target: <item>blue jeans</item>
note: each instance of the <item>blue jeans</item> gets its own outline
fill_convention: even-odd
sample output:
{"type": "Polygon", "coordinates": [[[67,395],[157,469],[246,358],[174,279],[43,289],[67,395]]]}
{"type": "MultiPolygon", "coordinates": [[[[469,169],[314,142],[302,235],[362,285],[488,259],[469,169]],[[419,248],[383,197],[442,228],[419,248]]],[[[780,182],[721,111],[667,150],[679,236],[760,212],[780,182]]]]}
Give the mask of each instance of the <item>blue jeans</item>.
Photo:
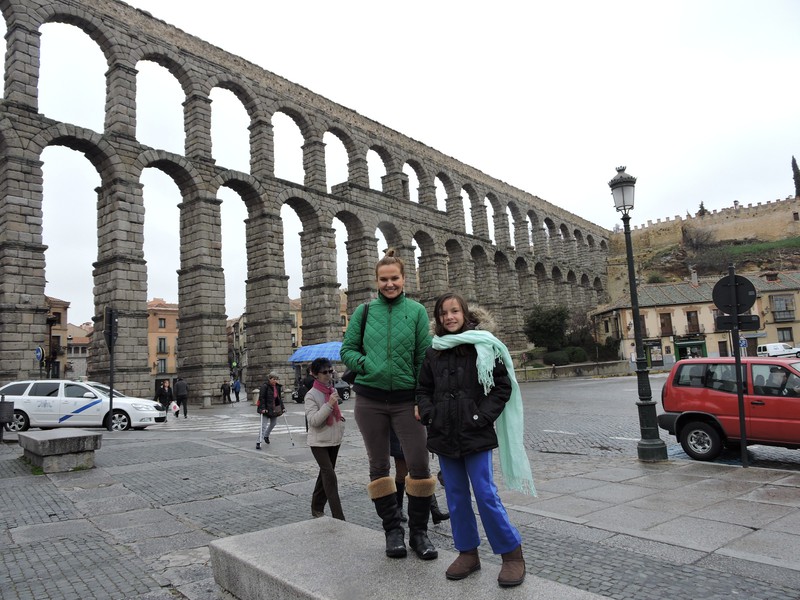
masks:
{"type": "Polygon", "coordinates": [[[261,438],[268,438],[271,432],[274,428],[278,421],[278,417],[269,417],[265,415],[262,415],[261,426],[261,438]]]}
{"type": "Polygon", "coordinates": [[[493,552],[497,554],[507,553],[517,548],[521,543],[521,537],[518,531],[511,523],[500,498],[493,477],[492,450],[487,450],[455,459],[439,455],[439,461],[443,476],[448,507],[451,517],[451,526],[455,547],[459,552],[473,550],[480,545],[480,536],[475,515],[473,510],[470,489],[471,484],[482,523],[493,552]]]}

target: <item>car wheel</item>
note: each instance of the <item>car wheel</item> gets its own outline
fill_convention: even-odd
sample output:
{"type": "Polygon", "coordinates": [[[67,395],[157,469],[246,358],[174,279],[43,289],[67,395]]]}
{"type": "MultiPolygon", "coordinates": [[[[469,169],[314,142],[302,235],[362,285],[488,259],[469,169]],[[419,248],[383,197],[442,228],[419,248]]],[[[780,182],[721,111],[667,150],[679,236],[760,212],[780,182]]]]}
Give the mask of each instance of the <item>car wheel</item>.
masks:
{"type": "Polygon", "coordinates": [[[28,417],[23,411],[15,410],[12,416],[12,420],[7,424],[4,427],[6,431],[15,432],[22,432],[27,431],[30,427],[30,422],[28,417]]]}
{"type": "Polygon", "coordinates": [[[125,431],[131,429],[131,424],[130,417],[124,411],[120,410],[114,410],[113,414],[112,423],[112,430],[117,431],[125,431]]]}
{"type": "Polygon", "coordinates": [[[704,422],[692,422],[681,428],[681,433],[680,442],[683,449],[692,459],[703,461],[710,461],[716,459],[721,453],[723,446],[722,440],[718,431],[714,426],[704,422]]]}
{"type": "Polygon", "coordinates": [[[350,396],[350,391],[351,390],[347,389],[342,391],[341,397],[342,401],[346,401],[349,400],[350,396]]]}

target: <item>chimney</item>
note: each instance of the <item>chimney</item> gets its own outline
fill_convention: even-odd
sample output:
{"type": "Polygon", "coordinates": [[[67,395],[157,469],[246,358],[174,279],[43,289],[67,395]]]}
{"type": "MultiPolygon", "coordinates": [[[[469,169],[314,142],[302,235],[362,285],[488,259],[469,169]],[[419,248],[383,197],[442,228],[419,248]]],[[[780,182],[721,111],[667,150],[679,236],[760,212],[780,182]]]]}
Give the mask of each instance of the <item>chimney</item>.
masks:
{"type": "Polygon", "coordinates": [[[734,200],[733,205],[734,203],[734,209],[737,210],[738,210],[739,206],[739,202],[738,200],[734,200]]]}
{"type": "Polygon", "coordinates": [[[698,285],[698,279],[696,270],[692,269],[694,270],[691,270],[691,284],[695,287],[699,286],[698,285]]]}

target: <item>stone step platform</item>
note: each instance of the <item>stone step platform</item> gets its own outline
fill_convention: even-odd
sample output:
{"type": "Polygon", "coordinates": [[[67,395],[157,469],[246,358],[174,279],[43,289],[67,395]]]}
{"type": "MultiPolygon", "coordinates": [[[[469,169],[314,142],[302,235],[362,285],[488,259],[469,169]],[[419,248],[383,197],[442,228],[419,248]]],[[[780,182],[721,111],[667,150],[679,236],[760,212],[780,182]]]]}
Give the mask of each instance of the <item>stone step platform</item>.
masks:
{"type": "Polygon", "coordinates": [[[240,600],[309,600],[417,600],[424,598],[439,600],[463,600],[467,598],[514,600],[537,598],[552,600],[600,600],[602,596],[536,577],[528,573],[523,585],[513,588],[500,588],[496,581],[501,565],[483,562],[481,570],[460,581],[448,581],[443,573],[458,553],[440,549],[438,560],[420,561],[410,549],[406,559],[394,559],[384,556],[385,542],[383,532],[325,517],[217,540],[210,544],[211,562],[215,580],[219,586],[240,600]]]}
{"type": "Polygon", "coordinates": [[[101,447],[102,434],[79,429],[68,428],[39,431],[18,432],[18,442],[24,451],[24,455],[33,465],[41,468],[46,473],[66,472],[76,469],[89,469],[94,467],[94,451],[101,447]]]}

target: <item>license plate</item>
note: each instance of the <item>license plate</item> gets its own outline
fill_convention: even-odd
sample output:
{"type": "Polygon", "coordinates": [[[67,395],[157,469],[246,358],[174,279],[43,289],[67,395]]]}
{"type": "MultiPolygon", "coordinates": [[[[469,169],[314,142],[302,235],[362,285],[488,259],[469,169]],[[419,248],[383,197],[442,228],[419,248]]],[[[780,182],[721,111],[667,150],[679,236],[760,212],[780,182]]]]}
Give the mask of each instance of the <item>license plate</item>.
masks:
{"type": "Polygon", "coordinates": [[[166,417],[167,413],[165,411],[162,411],[158,412],[158,417],[166,417]]]}

